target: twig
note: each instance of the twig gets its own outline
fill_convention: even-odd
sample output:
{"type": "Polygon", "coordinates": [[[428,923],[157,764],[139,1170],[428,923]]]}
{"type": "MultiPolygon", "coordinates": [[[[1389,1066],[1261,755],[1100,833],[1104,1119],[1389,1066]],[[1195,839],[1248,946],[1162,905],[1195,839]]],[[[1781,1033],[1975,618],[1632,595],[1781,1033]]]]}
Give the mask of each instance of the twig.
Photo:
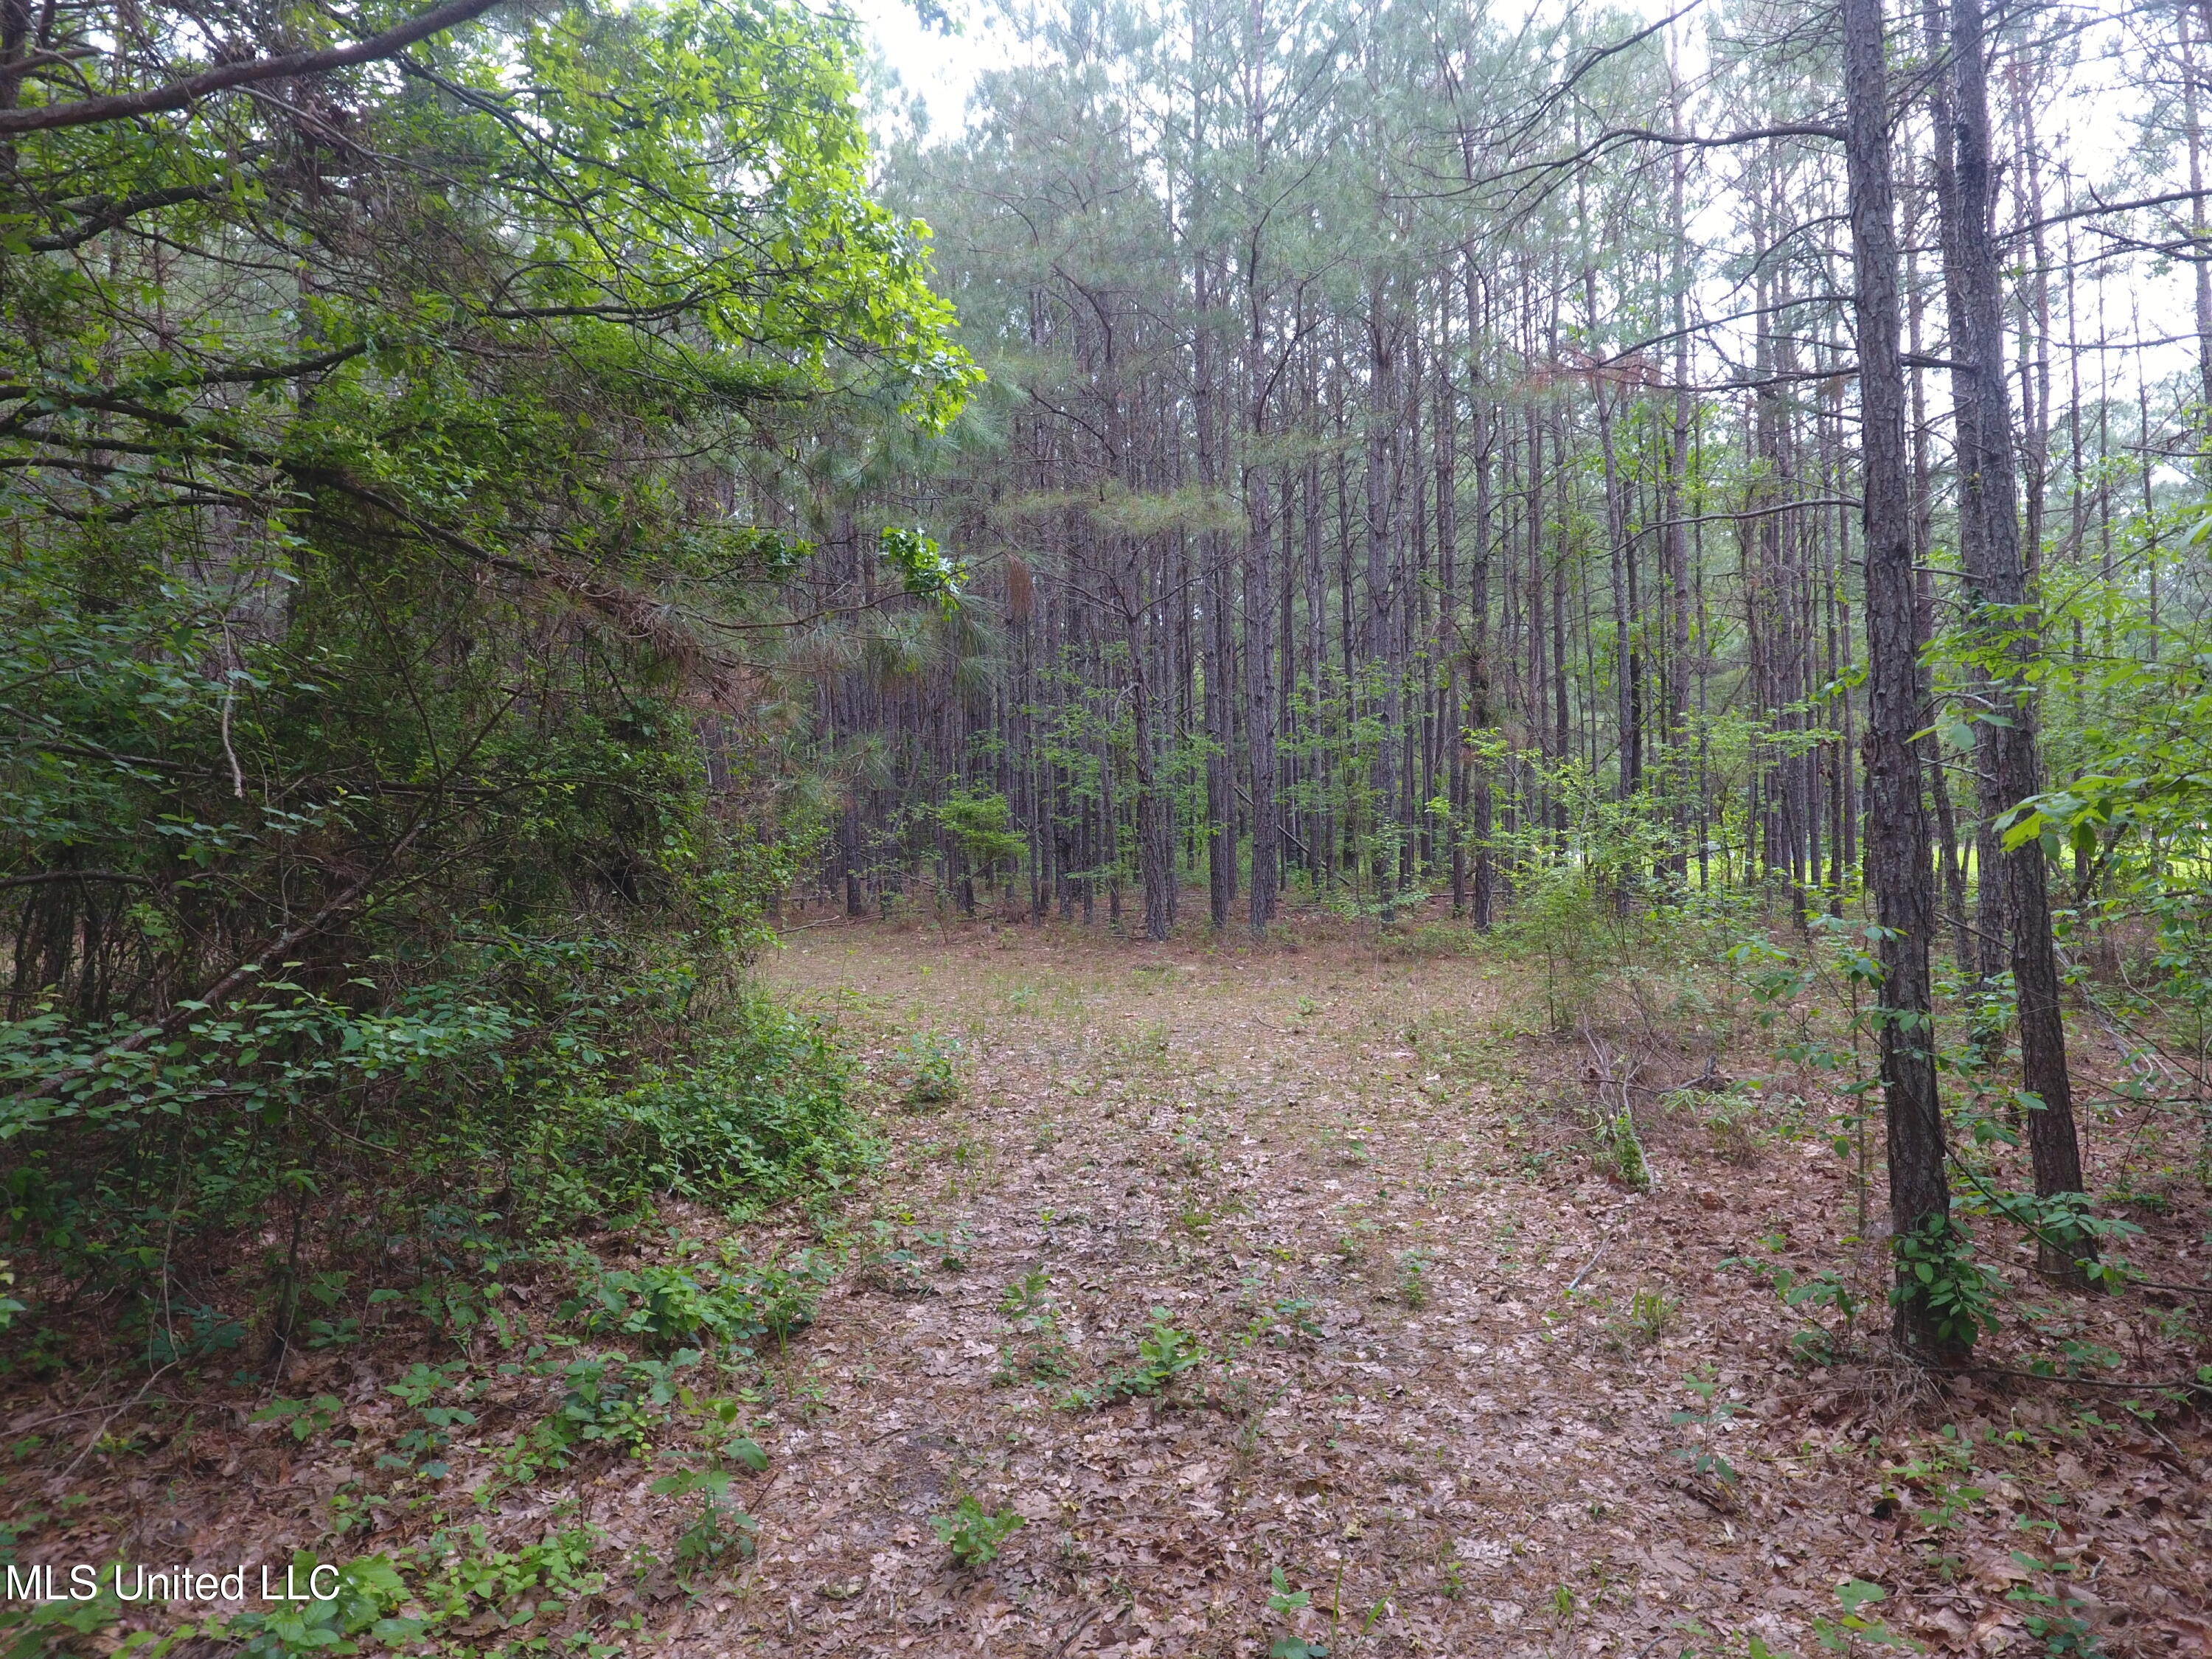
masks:
{"type": "Polygon", "coordinates": [[[1578,1286],[1583,1279],[1596,1265],[1610,1248],[1610,1238],[1601,1243],[1597,1251],[1570,1282],[1562,1296],[1571,1296],[1578,1286]]]}
{"type": "Polygon", "coordinates": [[[139,1404],[159,1379],[179,1362],[173,1359],[155,1370],[132,1396],[109,1413],[61,1473],[61,1478],[65,1480],[106,1435],[110,1426],[125,1413],[139,1404]]]}
{"type": "Polygon", "coordinates": [[[1061,1644],[1059,1654],[1064,1656],[1070,1650],[1074,1643],[1102,1613],[1107,1610],[1107,1604],[1102,1602],[1092,1608],[1073,1628],[1061,1644]]]}
{"type": "Polygon", "coordinates": [[[2109,1389],[2130,1391],[2183,1390],[2204,1388],[2206,1384],[2196,1376],[2162,1380],[2138,1381],[2058,1376],[1971,1362],[1954,1369],[1976,1374],[2059,1385],[2109,1389]]]}

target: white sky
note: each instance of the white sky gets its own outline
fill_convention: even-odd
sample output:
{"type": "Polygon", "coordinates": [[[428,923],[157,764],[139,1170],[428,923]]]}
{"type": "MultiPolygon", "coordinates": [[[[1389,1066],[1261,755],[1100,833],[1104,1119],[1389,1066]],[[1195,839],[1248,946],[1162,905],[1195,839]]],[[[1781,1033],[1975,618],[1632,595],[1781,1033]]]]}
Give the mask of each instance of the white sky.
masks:
{"type": "Polygon", "coordinates": [[[981,65],[1003,59],[1012,51],[1012,42],[992,26],[995,10],[967,0],[948,0],[946,9],[957,21],[962,33],[950,36],[923,28],[909,0],[847,0],[851,10],[861,19],[882,56],[908,92],[920,94],[927,104],[932,137],[942,137],[964,126],[966,101],[981,65]]]}

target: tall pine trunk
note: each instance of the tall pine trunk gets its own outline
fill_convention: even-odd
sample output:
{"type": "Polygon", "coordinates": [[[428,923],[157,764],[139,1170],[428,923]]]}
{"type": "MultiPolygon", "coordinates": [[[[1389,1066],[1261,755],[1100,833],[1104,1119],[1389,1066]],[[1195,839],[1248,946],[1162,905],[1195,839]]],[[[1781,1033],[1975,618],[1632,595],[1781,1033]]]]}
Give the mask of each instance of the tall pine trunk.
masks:
{"type": "MultiPolygon", "coordinates": [[[[2027,1113],[2027,1134],[2039,1196],[2079,1193],[2082,1184],[2065,1048],[2060,985],[2051,929],[2045,854],[2035,839],[2006,851],[2000,843],[1996,819],[2040,791],[2033,673],[2040,633],[2021,538],[2003,329],[2003,295],[1991,218],[1995,184],[1981,0],[1953,0],[1951,24],[1954,177],[1949,200],[1954,223],[1945,240],[1947,275],[1964,334],[1954,341],[1955,404],[1972,406],[1972,444],[1960,441],[1962,556],[1971,629],[2003,722],[1979,721],[1990,772],[1984,800],[1985,835],[2004,896],[2020,1032],[2023,1086],[2040,1104],[2027,1113]]],[[[2040,1242],[2045,1271],[2078,1279],[2078,1262],[2094,1258],[2093,1240],[2045,1233],[2040,1242]]]]}
{"type": "MultiPolygon", "coordinates": [[[[1913,577],[1893,202],[1881,0],[1844,0],[1850,213],[1856,277],[1855,312],[1863,417],[1863,517],[1869,649],[1868,865],[1880,927],[1882,977],[1880,1034],[1893,1231],[1899,1237],[1949,1225],[1945,1134],[1936,1072],[1929,945],[1935,922],[1927,826],[1917,745],[1923,698],[1913,577]]],[[[1942,1351],[1931,1310],[1899,1257],[1893,1333],[1907,1350],[1932,1356],[1942,1351]]]]}

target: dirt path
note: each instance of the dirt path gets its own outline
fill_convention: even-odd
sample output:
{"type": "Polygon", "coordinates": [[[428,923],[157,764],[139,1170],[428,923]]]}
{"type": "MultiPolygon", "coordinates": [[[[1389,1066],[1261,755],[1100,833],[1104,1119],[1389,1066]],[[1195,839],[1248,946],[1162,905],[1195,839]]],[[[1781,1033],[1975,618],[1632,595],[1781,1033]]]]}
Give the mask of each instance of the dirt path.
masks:
{"type": "MultiPolygon", "coordinates": [[[[1818,1138],[1779,1141],[1730,1166],[1686,1146],[1658,1151],[1659,1187],[1641,1196],[1594,1174],[1543,1074],[1578,1059],[1510,1035],[1495,983],[1469,959],[1389,963],[1345,945],[1265,953],[1090,944],[1015,930],[949,936],[828,925],[794,934],[769,975],[840,1024],[890,1092],[900,1034],[926,1027],[963,1045],[966,1098],[928,1113],[885,1109],[893,1149],[874,1213],[877,1267],[835,1298],[791,1364],[808,1419],[777,1444],[775,1484],[749,1500],[766,1541],[741,1590],[688,1614],[689,1651],[727,1651],[735,1628],[762,1652],[1255,1655],[1291,1637],[1351,1654],[1744,1653],[1749,1635],[1800,1653],[1854,1577],[1888,1589],[1875,1613],[1939,1650],[2044,1653],[2006,1592],[2045,1583],[2010,1558],[2033,1494],[1996,1485],[1930,1528],[1916,1518],[1936,1478],[1896,1485],[1912,1433],[1881,1428],[1832,1373],[1782,1364],[1796,1317],[1722,1259],[1762,1248],[1777,1261],[1833,1261],[1850,1218],[1843,1165],[1818,1138]],[[1068,1409],[1067,1392],[1133,1367],[1153,1310],[1209,1354],[1156,1396],[1068,1409]],[[957,1568],[928,1523],[965,1494],[1026,1517],[988,1566],[957,1568]],[[1007,1289],[1030,1273],[1035,1317],[1004,1310],[1007,1289]],[[1717,1413],[1685,1383],[1707,1379],[1717,1413]]],[[[2106,1586],[2082,1604],[2114,1654],[2188,1651],[2203,1493],[2174,1466],[2142,1461],[2087,1547],[2106,1586]]],[[[1970,1439],[2064,1407],[1966,1397],[1956,1413],[1970,1439]]]]}

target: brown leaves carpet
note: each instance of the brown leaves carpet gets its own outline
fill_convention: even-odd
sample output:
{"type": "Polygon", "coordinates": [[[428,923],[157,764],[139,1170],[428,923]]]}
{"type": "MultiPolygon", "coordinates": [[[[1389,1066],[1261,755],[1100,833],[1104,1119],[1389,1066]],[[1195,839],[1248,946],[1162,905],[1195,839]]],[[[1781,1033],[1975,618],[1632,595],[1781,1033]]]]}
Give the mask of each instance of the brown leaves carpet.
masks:
{"type": "Polygon", "coordinates": [[[908,932],[830,923],[794,933],[768,974],[840,1025],[880,1080],[892,1153],[873,1212],[881,1250],[909,1246],[928,1289],[881,1274],[849,1279],[789,1364],[817,1397],[771,1449],[775,1473],[750,1500],[765,1541],[738,1586],[684,1616],[684,1652],[1231,1656],[1296,1638],[1343,1655],[1534,1655],[1818,1652],[1871,1637],[1841,1626],[1837,1587],[1857,1578],[1888,1592],[1859,1615],[1942,1653],[2063,1653],[2067,1632],[2111,1655],[2210,1652],[2203,1425],[2169,1413],[2148,1430],[2100,1394],[1954,1378],[1938,1386],[1871,1358],[1819,1369],[1791,1362],[1789,1338],[1808,1322],[1726,1256],[1878,1275],[1877,1261],[1840,1241],[1854,1224],[1848,1168],[1817,1131],[1715,1146],[1655,1120],[1646,1132],[1656,1185],[1638,1194],[1595,1173],[1580,1113],[1589,1099],[1581,1051],[1518,1032],[1509,971],[1471,958],[1393,962],[1352,944],[1144,946],[1019,928],[908,932]],[[1066,1410],[1066,1390],[1127,1365],[1156,1308],[1212,1356],[1158,1397],[1066,1410]],[[929,1112],[898,1109],[899,1036],[920,1026],[963,1044],[966,1098],[929,1112]],[[927,1524],[963,1493],[1026,1517],[988,1566],[957,1567],[927,1524]],[[1030,1381],[1036,1335],[1001,1308],[1007,1285],[1043,1273],[1073,1377],[1030,1381]],[[1722,1414],[1684,1385],[1709,1379],[1722,1414]]]}

